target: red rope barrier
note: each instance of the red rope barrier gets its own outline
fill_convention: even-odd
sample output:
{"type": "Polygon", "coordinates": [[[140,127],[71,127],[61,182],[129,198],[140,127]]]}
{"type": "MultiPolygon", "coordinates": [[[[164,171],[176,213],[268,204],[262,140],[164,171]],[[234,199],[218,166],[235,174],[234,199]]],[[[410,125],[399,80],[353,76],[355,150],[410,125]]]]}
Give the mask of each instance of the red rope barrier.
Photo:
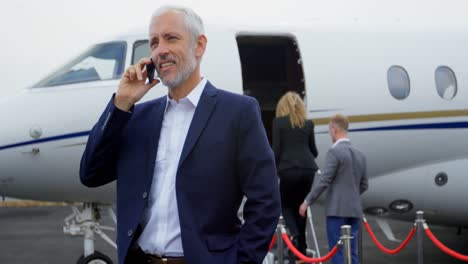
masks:
{"type": "Polygon", "coordinates": [[[332,250],[325,256],[320,258],[311,258],[304,255],[296,249],[290,240],[286,233],[282,233],[282,237],[285,243],[292,252],[300,259],[308,263],[315,263],[328,261],[330,259],[338,252],[338,247],[334,246],[332,250]]]}
{"type": "Polygon", "coordinates": [[[382,245],[377,239],[366,220],[364,218],[364,225],[369,234],[371,238],[380,250],[387,254],[396,254],[400,252],[409,242],[413,237],[416,231],[415,227],[413,227],[404,241],[397,248],[393,249],[389,249],[382,245]]]}
{"type": "Polygon", "coordinates": [[[277,236],[275,233],[270,243],[268,251],[271,251],[275,244],[277,240],[277,236]]]}
{"type": "Polygon", "coordinates": [[[436,238],[427,225],[424,226],[424,227],[427,235],[437,247],[447,254],[453,257],[463,261],[468,261],[468,257],[467,255],[463,255],[454,251],[451,249],[450,249],[444,245],[436,238]]]}

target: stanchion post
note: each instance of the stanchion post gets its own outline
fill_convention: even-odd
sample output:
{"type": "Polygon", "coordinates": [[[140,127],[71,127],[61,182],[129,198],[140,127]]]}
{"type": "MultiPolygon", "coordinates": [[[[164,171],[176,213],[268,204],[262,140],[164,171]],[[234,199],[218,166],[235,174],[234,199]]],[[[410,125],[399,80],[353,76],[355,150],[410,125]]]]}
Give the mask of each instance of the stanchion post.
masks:
{"type": "Polygon", "coordinates": [[[352,263],[351,244],[351,239],[353,239],[353,237],[351,235],[351,226],[349,225],[344,225],[342,226],[341,227],[341,239],[344,243],[344,250],[343,254],[344,260],[344,264],[350,264],[352,263]]]}
{"type": "Polygon", "coordinates": [[[424,252],[423,248],[424,230],[424,226],[423,226],[425,222],[424,217],[424,212],[422,211],[417,211],[416,214],[416,224],[417,234],[416,232],[417,240],[417,263],[419,264],[423,264],[423,258],[424,252]]]}
{"type": "Polygon", "coordinates": [[[276,232],[277,238],[277,248],[278,264],[284,264],[284,243],[282,237],[282,230],[284,226],[284,220],[282,216],[280,216],[276,232]]]}

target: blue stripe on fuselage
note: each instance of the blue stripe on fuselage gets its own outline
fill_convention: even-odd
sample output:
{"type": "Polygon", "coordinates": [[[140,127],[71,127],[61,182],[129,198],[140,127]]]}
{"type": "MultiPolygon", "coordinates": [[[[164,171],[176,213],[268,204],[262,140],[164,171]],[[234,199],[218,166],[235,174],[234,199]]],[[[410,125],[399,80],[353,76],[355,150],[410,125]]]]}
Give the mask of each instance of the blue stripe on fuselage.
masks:
{"type": "MultiPolygon", "coordinates": [[[[451,129],[468,128],[468,122],[448,122],[446,123],[438,123],[420,124],[408,125],[388,126],[367,128],[351,129],[350,128],[349,132],[355,132],[378,131],[408,130],[434,129],[451,129]]],[[[90,135],[90,131],[84,131],[82,132],[72,133],[56,136],[22,142],[8,145],[0,146],[0,150],[2,150],[28,145],[41,143],[72,138],[86,136],[90,135]]],[[[328,132],[323,131],[321,132],[317,132],[317,134],[323,134],[328,132]]]]}
{"type": "Polygon", "coordinates": [[[1,150],[18,147],[28,145],[41,143],[53,141],[68,139],[78,137],[88,136],[90,133],[90,131],[82,131],[84,132],[79,132],[49,137],[33,140],[17,143],[8,145],[0,146],[0,150],[1,150]]]}

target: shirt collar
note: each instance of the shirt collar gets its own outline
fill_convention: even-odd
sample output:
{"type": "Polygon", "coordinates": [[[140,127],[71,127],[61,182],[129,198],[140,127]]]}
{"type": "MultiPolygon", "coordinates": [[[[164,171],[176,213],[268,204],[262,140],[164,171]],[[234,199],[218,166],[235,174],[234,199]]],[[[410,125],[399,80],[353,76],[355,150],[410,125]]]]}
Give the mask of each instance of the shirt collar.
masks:
{"type": "Polygon", "coordinates": [[[201,95],[207,83],[207,79],[202,77],[202,78],[198,85],[188,94],[186,98],[196,107],[198,104],[201,97],[201,95]]]}
{"type": "Polygon", "coordinates": [[[348,138],[342,138],[338,140],[332,145],[332,149],[333,148],[341,142],[350,142],[350,139],[348,138]]]}
{"type": "MultiPolygon", "coordinates": [[[[205,86],[206,86],[207,82],[208,82],[207,78],[202,77],[201,81],[195,87],[186,97],[179,100],[179,102],[182,100],[186,99],[187,100],[196,108],[198,104],[205,86]]],[[[174,99],[172,99],[168,96],[170,95],[168,93],[166,96],[166,103],[165,112],[166,112],[169,105],[169,102],[174,99]]]]}

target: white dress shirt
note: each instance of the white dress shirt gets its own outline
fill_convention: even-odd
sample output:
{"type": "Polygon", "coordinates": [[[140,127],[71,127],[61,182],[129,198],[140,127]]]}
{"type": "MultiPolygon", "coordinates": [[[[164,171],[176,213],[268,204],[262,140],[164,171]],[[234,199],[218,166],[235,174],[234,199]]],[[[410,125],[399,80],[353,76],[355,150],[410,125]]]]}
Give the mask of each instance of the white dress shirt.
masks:
{"type": "Polygon", "coordinates": [[[350,142],[350,139],[348,138],[342,138],[338,140],[332,145],[332,149],[333,148],[341,142],[350,142]]]}
{"type": "Polygon", "coordinates": [[[180,158],[190,125],[192,121],[196,108],[207,81],[204,77],[200,82],[190,93],[186,98],[180,99],[178,103],[167,95],[166,107],[161,129],[154,171],[147,208],[145,211],[142,221],[143,232],[139,238],[138,243],[142,250],[146,253],[174,257],[183,256],[180,226],[175,187],[177,170],[180,158]]]}

